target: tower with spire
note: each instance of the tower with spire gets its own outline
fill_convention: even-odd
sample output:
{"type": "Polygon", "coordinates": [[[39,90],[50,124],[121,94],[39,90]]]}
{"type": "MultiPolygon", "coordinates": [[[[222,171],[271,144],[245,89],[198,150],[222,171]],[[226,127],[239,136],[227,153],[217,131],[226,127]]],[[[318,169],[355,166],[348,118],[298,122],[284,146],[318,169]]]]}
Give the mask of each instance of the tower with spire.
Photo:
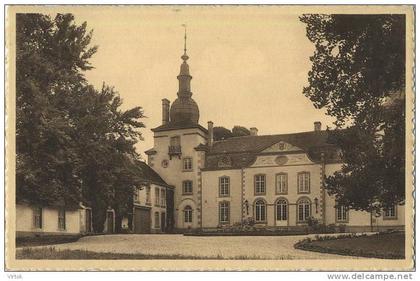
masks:
{"type": "Polygon", "coordinates": [[[183,61],[180,67],[180,72],[177,78],[179,82],[179,87],[177,95],[178,97],[173,103],[170,109],[170,122],[176,124],[181,124],[185,125],[192,124],[198,124],[199,118],[199,109],[197,104],[192,98],[191,86],[191,82],[192,76],[190,75],[188,62],[186,61],[190,58],[187,54],[186,42],[187,40],[186,28],[185,27],[184,42],[184,52],[181,58],[183,61]]]}
{"type": "MultiPolygon", "coordinates": [[[[207,138],[212,135],[208,130],[199,124],[199,109],[197,104],[192,97],[191,84],[192,77],[190,71],[188,63],[189,57],[187,53],[187,33],[185,27],[184,36],[184,49],[181,57],[182,61],[179,73],[177,77],[179,83],[178,88],[177,97],[171,105],[167,98],[162,99],[162,125],[152,129],[154,136],[154,147],[146,152],[148,159],[148,164],[169,184],[174,187],[173,192],[173,206],[172,214],[169,208],[166,215],[167,224],[178,229],[192,229],[201,227],[201,170],[204,166],[205,153],[207,145],[212,141],[207,138]]],[[[213,124],[210,121],[209,126],[213,124]]]]}

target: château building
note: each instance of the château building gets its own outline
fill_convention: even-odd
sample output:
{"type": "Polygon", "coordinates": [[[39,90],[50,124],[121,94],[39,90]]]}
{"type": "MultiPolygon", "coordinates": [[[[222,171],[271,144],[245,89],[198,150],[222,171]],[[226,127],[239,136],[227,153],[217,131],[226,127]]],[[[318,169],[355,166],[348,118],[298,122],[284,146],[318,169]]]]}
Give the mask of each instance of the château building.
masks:
{"type": "Polygon", "coordinates": [[[213,141],[213,123],[209,121],[206,128],[199,124],[199,107],[192,97],[191,84],[192,76],[187,62],[189,58],[185,48],[178,77],[179,85],[177,97],[172,104],[165,97],[162,101],[162,124],[152,129],[154,136],[154,146],[145,152],[148,157],[148,164],[169,185],[174,187],[174,207],[173,226],[180,231],[195,229],[212,230],[253,219],[257,226],[289,229],[306,226],[309,217],[316,218],[320,223],[341,225],[348,231],[358,231],[375,229],[404,228],[404,206],[395,206],[378,214],[353,210],[349,210],[344,206],[337,206],[333,197],[328,195],[324,187],[324,179],[341,168],[342,164],[338,147],[327,142],[327,131],[321,129],[321,122],[315,122],[313,131],[289,134],[267,135],[259,135],[256,128],[250,128],[251,136],[234,137],[219,141],[213,141]]]}

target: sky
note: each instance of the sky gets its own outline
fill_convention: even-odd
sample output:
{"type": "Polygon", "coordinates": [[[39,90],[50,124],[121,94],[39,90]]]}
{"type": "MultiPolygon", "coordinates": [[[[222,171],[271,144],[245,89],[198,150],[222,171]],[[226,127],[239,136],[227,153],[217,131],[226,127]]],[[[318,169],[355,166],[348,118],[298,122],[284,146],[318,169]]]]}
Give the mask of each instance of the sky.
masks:
{"type": "Polygon", "coordinates": [[[121,7],[116,6],[103,9],[88,7],[74,11],[76,23],[86,21],[89,29],[93,29],[92,45],[99,45],[98,51],[91,60],[94,69],[86,73],[86,79],[99,89],[103,82],[114,87],[123,99],[123,109],[141,106],[147,118],[142,119],[146,126],[142,131],[144,140],[137,145],[137,151],[144,156],[143,152],[153,146],[153,133],[149,130],[162,124],[161,100],[166,97],[172,102],[177,98],[178,82],[176,77],[179,73],[184,42],[184,29],[181,24],[187,24],[187,52],[189,56],[190,73],[193,77],[191,84],[193,94],[192,98],[197,102],[200,110],[200,124],[207,128],[207,121],[212,120],[216,126],[231,128],[235,125],[258,128],[258,135],[290,133],[313,130],[313,121],[321,121],[324,129],[326,125],[332,126],[333,118],[326,116],[323,110],[315,109],[311,101],[302,94],[303,87],[307,85],[307,76],[311,66],[310,57],[314,51],[314,45],[307,39],[305,25],[299,21],[299,14],[292,14],[273,7],[222,7],[214,6],[200,7],[196,6],[184,7],[121,7]]]}

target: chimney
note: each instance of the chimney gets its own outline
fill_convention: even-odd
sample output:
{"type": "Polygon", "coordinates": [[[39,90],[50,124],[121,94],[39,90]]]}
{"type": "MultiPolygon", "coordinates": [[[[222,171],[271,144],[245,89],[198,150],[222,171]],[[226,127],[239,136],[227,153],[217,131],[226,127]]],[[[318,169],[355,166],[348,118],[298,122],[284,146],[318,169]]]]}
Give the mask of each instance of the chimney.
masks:
{"type": "Polygon", "coordinates": [[[314,123],[314,131],[321,131],[321,126],[322,126],[321,122],[317,121],[315,122],[314,123]]]}
{"type": "Polygon", "coordinates": [[[256,127],[252,127],[251,129],[250,127],[250,135],[253,136],[257,136],[258,134],[258,129],[256,127]]]}
{"type": "Polygon", "coordinates": [[[168,123],[169,121],[169,112],[170,102],[169,100],[165,98],[166,99],[162,99],[162,124],[164,125],[168,123]]]}
{"type": "Polygon", "coordinates": [[[208,121],[208,146],[211,147],[213,143],[213,123],[212,121],[208,121]]]}

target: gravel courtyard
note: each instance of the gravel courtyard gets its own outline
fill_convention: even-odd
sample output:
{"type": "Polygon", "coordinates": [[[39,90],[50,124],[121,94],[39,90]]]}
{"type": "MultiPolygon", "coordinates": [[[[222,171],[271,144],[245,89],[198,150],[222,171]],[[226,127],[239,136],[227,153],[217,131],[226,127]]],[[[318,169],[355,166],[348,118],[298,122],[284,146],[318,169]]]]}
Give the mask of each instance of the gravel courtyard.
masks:
{"type": "Polygon", "coordinates": [[[177,255],[211,257],[217,258],[219,256],[226,258],[271,259],[322,259],[355,258],[343,256],[306,251],[294,249],[293,244],[309,236],[244,236],[230,237],[226,236],[220,237],[203,237],[176,235],[167,235],[163,234],[155,235],[133,235],[105,235],[85,237],[76,242],[71,243],[54,245],[57,250],[69,249],[72,250],[83,250],[106,253],[106,252],[132,254],[137,253],[155,255],[177,255]]]}

